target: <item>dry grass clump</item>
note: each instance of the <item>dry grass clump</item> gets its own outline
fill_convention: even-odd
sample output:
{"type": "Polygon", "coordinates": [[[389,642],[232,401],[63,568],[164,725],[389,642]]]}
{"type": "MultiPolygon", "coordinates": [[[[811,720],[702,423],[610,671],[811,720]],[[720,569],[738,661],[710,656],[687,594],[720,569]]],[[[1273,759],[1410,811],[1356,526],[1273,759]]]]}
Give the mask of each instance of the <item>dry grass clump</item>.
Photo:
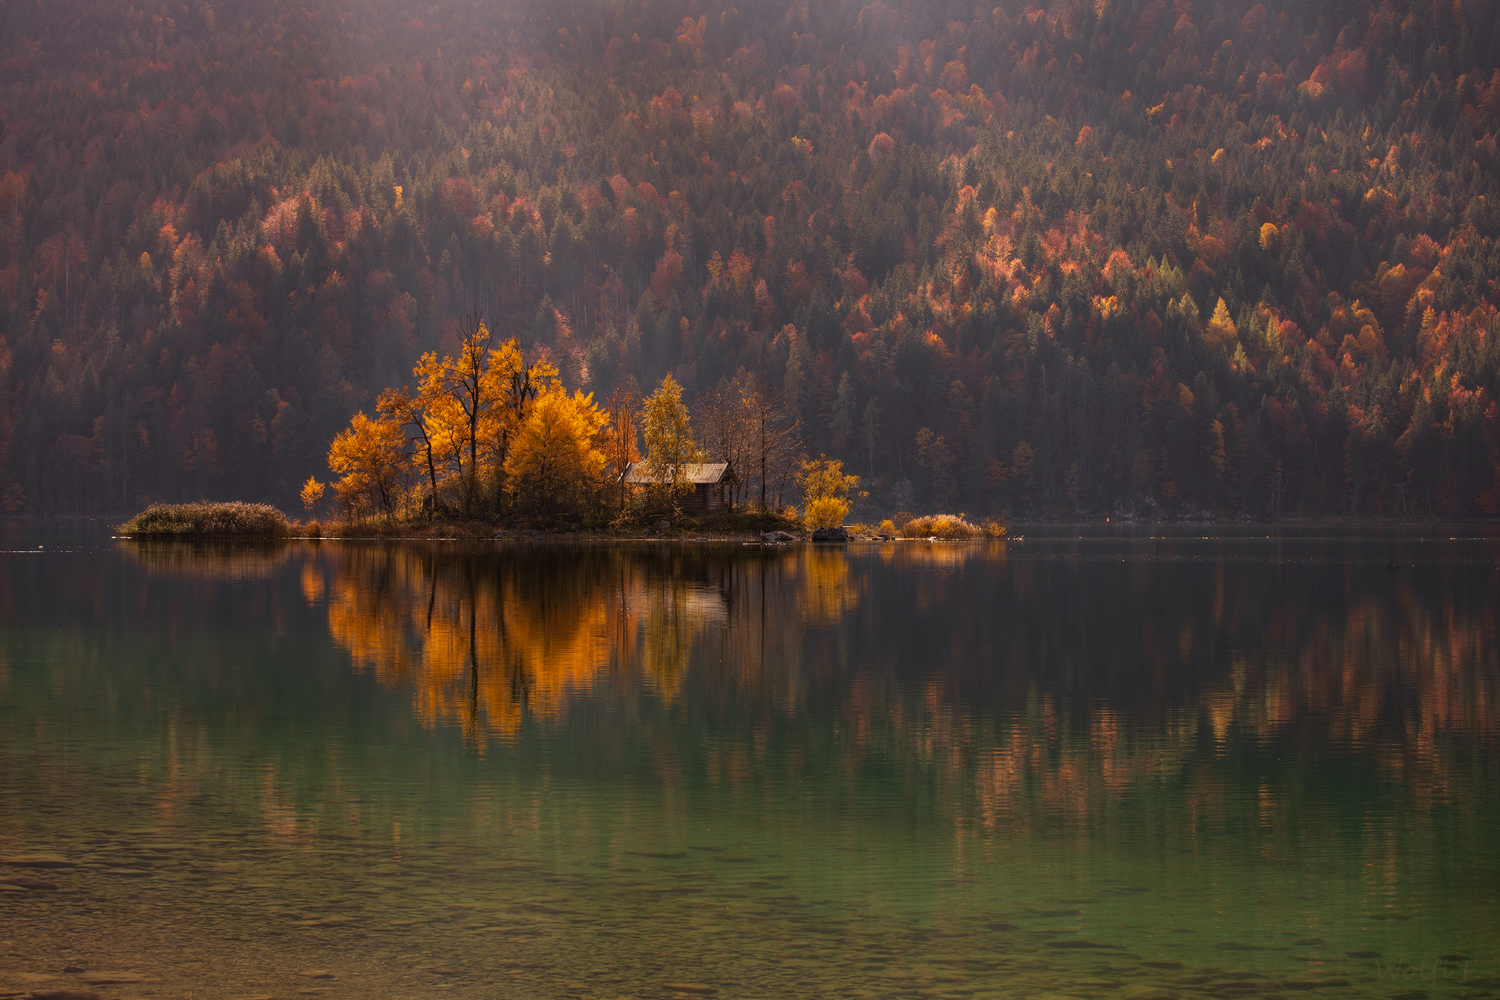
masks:
{"type": "Polygon", "coordinates": [[[912,518],[900,526],[901,537],[910,538],[937,538],[941,540],[967,540],[981,538],[984,533],[983,529],[965,520],[962,515],[942,514],[935,514],[912,518]]]}
{"type": "Polygon", "coordinates": [[[220,503],[202,501],[195,503],[170,505],[154,504],[117,529],[122,534],[129,535],[279,537],[288,534],[289,526],[286,515],[270,505],[235,502],[220,503]]]}

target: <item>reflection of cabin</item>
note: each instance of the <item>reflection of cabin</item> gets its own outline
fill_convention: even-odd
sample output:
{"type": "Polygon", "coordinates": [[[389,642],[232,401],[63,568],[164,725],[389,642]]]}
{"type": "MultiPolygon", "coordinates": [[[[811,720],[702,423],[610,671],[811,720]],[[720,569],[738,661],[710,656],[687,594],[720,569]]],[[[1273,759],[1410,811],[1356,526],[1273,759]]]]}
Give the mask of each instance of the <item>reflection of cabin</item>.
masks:
{"type": "MultiPolygon", "coordinates": [[[[733,502],[733,490],[739,481],[727,462],[683,465],[684,478],[693,485],[693,492],[679,495],[678,504],[682,510],[703,512],[731,509],[733,502]]],[[[651,475],[643,468],[644,462],[628,464],[622,480],[627,485],[637,487],[658,485],[666,481],[666,477],[651,475]]]]}

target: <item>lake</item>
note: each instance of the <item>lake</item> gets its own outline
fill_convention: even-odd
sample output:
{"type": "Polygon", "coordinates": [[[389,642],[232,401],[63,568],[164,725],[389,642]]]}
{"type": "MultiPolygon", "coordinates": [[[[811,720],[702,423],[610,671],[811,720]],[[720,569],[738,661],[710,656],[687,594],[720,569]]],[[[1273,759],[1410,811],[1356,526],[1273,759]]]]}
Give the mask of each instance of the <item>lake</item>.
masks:
{"type": "Polygon", "coordinates": [[[166,543],[113,541],[104,522],[3,521],[0,537],[0,994],[69,989],[116,997],[1066,997],[1144,1000],[1315,995],[1473,1000],[1500,995],[1500,533],[1494,527],[1034,529],[1006,543],[762,547],[727,543],[166,543]]]}

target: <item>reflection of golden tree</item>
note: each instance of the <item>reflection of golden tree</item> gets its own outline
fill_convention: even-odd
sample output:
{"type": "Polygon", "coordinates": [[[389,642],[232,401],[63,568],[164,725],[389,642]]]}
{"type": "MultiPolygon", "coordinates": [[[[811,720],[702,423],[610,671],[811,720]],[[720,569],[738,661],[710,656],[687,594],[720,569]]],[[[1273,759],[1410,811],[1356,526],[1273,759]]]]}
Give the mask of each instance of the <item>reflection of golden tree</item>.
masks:
{"type": "Polygon", "coordinates": [[[632,635],[638,635],[642,651],[641,666],[654,688],[664,700],[670,702],[675,698],[682,683],[696,640],[708,630],[724,628],[729,618],[723,599],[716,591],[678,581],[669,581],[647,585],[638,580],[627,603],[627,628],[632,635]]]}
{"type": "Polygon", "coordinates": [[[441,559],[435,551],[404,548],[384,551],[354,550],[341,562],[329,609],[329,626],[335,640],[349,651],[357,668],[372,669],[385,684],[411,683],[416,714],[425,724],[458,723],[471,738],[516,732],[525,709],[545,715],[558,711],[569,689],[588,685],[609,659],[609,603],[598,589],[579,584],[574,574],[538,574],[522,579],[516,567],[493,558],[441,559]]]}
{"type": "Polygon", "coordinates": [[[325,589],[324,579],[320,566],[314,561],[308,561],[303,564],[301,572],[301,586],[304,598],[309,604],[315,604],[323,598],[325,589]]]}
{"type": "MultiPolygon", "coordinates": [[[[349,651],[356,669],[373,671],[382,683],[392,685],[406,683],[413,675],[419,652],[407,635],[394,605],[391,576],[409,568],[407,560],[393,558],[389,575],[373,583],[369,574],[359,572],[368,569],[369,552],[344,552],[328,603],[329,627],[334,641],[349,651]]],[[[398,590],[404,595],[407,588],[398,586],[398,590]]]]}
{"type": "Polygon", "coordinates": [[[815,624],[830,625],[838,623],[858,605],[863,594],[867,578],[861,575],[857,580],[851,580],[848,558],[844,551],[815,548],[806,554],[801,567],[803,574],[800,602],[804,621],[815,624]]]}
{"type": "Polygon", "coordinates": [[[525,715],[554,716],[565,707],[570,691],[586,689],[605,676],[626,682],[637,677],[668,703],[679,696],[691,663],[707,656],[732,666],[730,682],[748,691],[773,685],[767,692],[789,708],[802,701],[805,624],[835,625],[856,608],[868,588],[867,575],[854,573],[844,552],[828,550],[713,560],[650,557],[599,548],[575,561],[562,552],[519,559],[488,553],[453,554],[434,547],[364,548],[351,546],[325,551],[325,567],[307,563],[303,570],[303,594],[311,601],[326,587],[330,631],[358,668],[372,671],[386,685],[411,685],[416,716],[425,724],[459,724],[473,739],[515,733],[525,715]]]}
{"type": "MultiPolygon", "coordinates": [[[[1222,762],[1253,758],[1274,742],[1314,737],[1349,751],[1341,765],[1396,776],[1414,806],[1459,797],[1484,776],[1462,751],[1473,733],[1497,735],[1495,613],[1482,602],[1435,601],[1407,590],[1356,587],[1331,604],[1222,572],[1182,592],[1183,600],[1142,603],[1115,617],[1099,638],[1068,649],[1084,670],[1071,680],[1047,678],[1035,660],[1059,632],[1043,607],[1058,596],[1034,564],[1014,563],[1002,575],[1017,610],[1004,631],[979,630],[962,615],[954,592],[978,579],[973,571],[954,572],[985,556],[978,547],[899,544],[867,560],[824,549],[734,554],[614,550],[446,554],[440,548],[324,549],[330,626],[337,641],[385,683],[411,685],[417,714],[426,724],[459,724],[475,741],[516,733],[524,718],[558,716],[574,693],[607,678],[626,692],[637,681],[666,702],[684,698],[692,663],[716,664],[693,679],[709,698],[795,717],[831,696],[839,714],[841,773],[859,775],[869,754],[890,755],[898,771],[926,776],[938,809],[987,830],[1117,822],[1125,798],[1157,800],[1173,830],[1185,834],[1273,818],[1297,807],[1298,787],[1332,778],[1303,768],[1306,754],[1287,754],[1279,780],[1240,781],[1222,762]],[[943,661],[954,665],[910,691],[900,682],[899,646],[864,645],[858,659],[847,654],[868,623],[843,628],[863,602],[889,601],[896,592],[902,614],[923,599],[942,616],[943,661]],[[1000,685],[1008,713],[976,719],[956,685],[967,665],[989,662],[981,682],[1000,685]],[[875,573],[911,573],[904,589],[872,584],[875,573]]],[[[722,761],[758,759],[756,747],[723,745],[722,761]]],[[[1118,579],[1154,585],[1150,568],[1135,567],[1118,579]]]]}
{"type": "Polygon", "coordinates": [[[608,663],[611,650],[608,616],[614,608],[606,590],[569,576],[529,588],[516,580],[496,577],[495,584],[504,589],[489,606],[502,608],[503,620],[497,622],[493,655],[498,661],[509,657],[511,677],[524,678],[526,703],[533,711],[549,715],[558,712],[568,691],[589,686],[608,663]]]}
{"type": "Polygon", "coordinates": [[[922,568],[933,569],[946,573],[961,569],[973,559],[980,557],[990,560],[998,559],[1003,565],[1004,543],[986,543],[982,544],[910,541],[883,546],[882,551],[890,550],[892,559],[903,568],[922,568]]]}
{"type": "Polygon", "coordinates": [[[424,724],[458,724],[472,741],[515,734],[526,713],[553,717],[565,707],[570,692],[591,687],[611,666],[629,673],[639,670],[664,699],[676,697],[696,642],[728,621],[723,599],[714,588],[650,570],[618,553],[596,552],[579,566],[548,561],[505,559],[494,553],[451,556],[432,549],[405,547],[394,549],[348,549],[339,554],[329,604],[329,626],[335,641],[349,651],[356,668],[372,670],[384,684],[411,684],[415,713],[424,724]]]}

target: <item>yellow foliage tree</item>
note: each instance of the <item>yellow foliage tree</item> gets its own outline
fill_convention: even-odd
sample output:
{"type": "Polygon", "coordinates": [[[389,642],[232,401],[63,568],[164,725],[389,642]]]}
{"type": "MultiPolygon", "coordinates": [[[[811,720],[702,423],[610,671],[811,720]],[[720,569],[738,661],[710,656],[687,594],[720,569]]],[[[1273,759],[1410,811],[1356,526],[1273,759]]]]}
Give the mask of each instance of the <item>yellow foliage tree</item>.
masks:
{"type": "Polygon", "coordinates": [[[318,518],[317,511],[318,505],[325,493],[325,485],[311,475],[302,488],[300,495],[301,500],[311,513],[315,522],[318,518]]]}
{"type": "Polygon", "coordinates": [[[609,421],[608,414],[595,405],[591,395],[577,391],[570,395],[559,384],[542,390],[518,426],[505,461],[506,488],[521,507],[535,511],[577,511],[582,509],[601,484],[605,461],[601,433],[609,421]]]}
{"type": "Polygon", "coordinates": [[[382,512],[387,516],[393,516],[404,492],[406,474],[409,467],[407,440],[399,423],[391,418],[371,419],[361,411],[353,417],[350,426],[335,438],[330,449],[328,461],[331,470],[341,477],[334,485],[335,494],[351,516],[358,518],[373,512],[382,512]]]}
{"type": "Polygon", "coordinates": [[[491,457],[497,470],[503,471],[515,439],[520,432],[531,406],[545,392],[562,389],[557,367],[543,359],[526,366],[518,343],[513,337],[493,353],[487,370],[488,392],[494,403],[482,432],[492,449],[491,457]]]}
{"type": "MultiPolygon", "coordinates": [[[[432,399],[423,389],[419,380],[419,395],[413,398],[404,387],[388,388],[381,393],[377,403],[377,410],[384,417],[395,420],[401,427],[412,427],[418,434],[416,442],[421,446],[413,452],[412,461],[419,467],[425,466],[430,486],[430,501],[435,507],[437,500],[437,478],[434,443],[423,416],[432,399]]],[[[423,357],[424,362],[433,356],[429,353],[423,357]]],[[[414,371],[421,373],[421,365],[414,371]]]]}
{"type": "Polygon", "coordinates": [[[492,347],[493,335],[484,322],[480,320],[474,323],[473,331],[464,338],[457,357],[445,356],[438,365],[435,374],[437,382],[457,409],[457,413],[449,409],[446,429],[451,436],[456,429],[461,439],[454,454],[459,470],[463,508],[471,511],[476,501],[479,482],[479,453],[482,427],[488,430],[496,403],[496,379],[493,374],[495,355],[501,352],[492,347]],[[462,463],[467,452],[467,466],[462,463]]]}
{"type": "Polygon", "coordinates": [[[1205,331],[1205,339],[1212,344],[1226,349],[1238,339],[1238,331],[1230,315],[1224,299],[1220,296],[1205,331]]]}
{"type": "Polygon", "coordinates": [[[462,497],[466,485],[472,478],[467,461],[468,438],[463,410],[457,402],[446,394],[433,399],[425,409],[422,419],[436,456],[441,463],[438,484],[443,495],[455,500],[462,497]]]}
{"type": "Polygon", "coordinates": [[[803,461],[798,477],[798,483],[805,505],[805,523],[812,529],[841,527],[851,508],[847,494],[859,486],[859,476],[843,474],[842,461],[821,456],[818,460],[803,461]]]}
{"type": "Polygon", "coordinates": [[[704,461],[703,456],[693,437],[688,411],[682,402],[682,389],[668,373],[656,391],[644,403],[643,434],[648,456],[643,464],[648,475],[670,485],[672,492],[686,492],[693,488],[688,480],[686,466],[704,461]]]}
{"type": "MultiPolygon", "coordinates": [[[[498,501],[502,490],[506,460],[530,406],[541,392],[558,384],[557,369],[546,360],[526,365],[519,343],[513,338],[497,344],[485,323],[477,320],[456,356],[439,357],[433,352],[425,353],[413,371],[418,385],[416,396],[405,398],[411,419],[402,422],[417,424],[422,446],[413,460],[426,465],[434,501],[445,495],[469,512],[479,502],[484,484],[490,484],[489,499],[498,501]]],[[[405,392],[388,397],[392,415],[399,415],[405,392]]]]}

